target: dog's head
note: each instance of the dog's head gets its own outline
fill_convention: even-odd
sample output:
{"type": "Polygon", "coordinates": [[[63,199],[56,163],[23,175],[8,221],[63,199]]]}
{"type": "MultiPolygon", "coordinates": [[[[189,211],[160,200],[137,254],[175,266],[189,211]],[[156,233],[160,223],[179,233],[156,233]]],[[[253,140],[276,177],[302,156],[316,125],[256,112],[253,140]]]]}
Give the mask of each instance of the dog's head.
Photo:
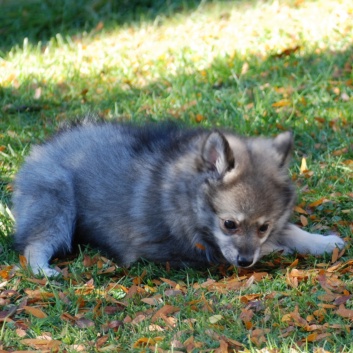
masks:
{"type": "Polygon", "coordinates": [[[255,138],[243,138],[215,131],[206,137],[202,147],[202,164],[208,172],[204,187],[206,201],[212,210],[212,220],[208,219],[211,225],[214,239],[223,255],[228,262],[241,267],[250,267],[258,261],[261,255],[261,247],[269,237],[282,229],[288,220],[292,209],[295,197],[294,189],[288,174],[288,165],[293,144],[292,134],[288,132],[282,133],[273,139],[255,138]]]}

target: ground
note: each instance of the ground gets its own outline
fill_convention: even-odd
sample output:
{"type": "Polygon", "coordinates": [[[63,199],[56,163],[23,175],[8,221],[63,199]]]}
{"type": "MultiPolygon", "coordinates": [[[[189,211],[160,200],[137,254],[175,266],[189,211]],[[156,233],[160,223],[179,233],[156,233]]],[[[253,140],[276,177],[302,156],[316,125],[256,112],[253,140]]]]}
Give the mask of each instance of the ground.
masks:
{"type": "Polygon", "coordinates": [[[204,1],[108,1],[3,0],[0,18],[0,286],[0,348],[4,351],[81,352],[106,351],[139,352],[347,352],[353,350],[351,329],[353,317],[352,291],[353,255],[350,245],[353,227],[353,46],[353,7],[350,0],[204,1]],[[12,181],[32,144],[41,142],[53,134],[61,124],[89,113],[95,113],[103,120],[136,121],[178,120],[188,125],[227,127],[242,134],[272,136],[283,130],[293,130],[296,146],[290,171],[298,192],[298,201],[293,214],[293,222],[312,232],[335,233],[346,239],[348,248],[323,257],[270,255],[251,270],[217,267],[201,270],[174,270],[142,261],[129,268],[119,268],[110,260],[90,249],[83,249],[75,256],[54,261],[64,271],[64,277],[52,280],[35,277],[27,270],[24,258],[12,250],[11,241],[14,225],[11,209],[12,181]]]}

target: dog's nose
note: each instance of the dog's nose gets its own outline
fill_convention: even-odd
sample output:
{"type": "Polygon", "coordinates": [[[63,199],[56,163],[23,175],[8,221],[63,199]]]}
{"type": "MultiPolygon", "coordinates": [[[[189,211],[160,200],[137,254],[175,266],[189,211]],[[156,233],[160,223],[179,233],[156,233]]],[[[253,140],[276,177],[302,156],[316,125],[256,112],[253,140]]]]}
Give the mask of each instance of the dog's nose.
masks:
{"type": "Polygon", "coordinates": [[[249,267],[253,262],[253,258],[251,257],[252,258],[241,256],[239,255],[237,259],[238,266],[243,267],[249,267]]]}

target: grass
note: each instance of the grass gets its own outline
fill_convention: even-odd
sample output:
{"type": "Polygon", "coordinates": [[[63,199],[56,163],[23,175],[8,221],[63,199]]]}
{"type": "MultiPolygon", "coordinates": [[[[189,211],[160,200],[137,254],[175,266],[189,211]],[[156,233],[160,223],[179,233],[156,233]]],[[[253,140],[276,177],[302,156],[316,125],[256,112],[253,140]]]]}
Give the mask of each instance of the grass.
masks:
{"type": "Polygon", "coordinates": [[[287,1],[108,1],[19,1],[3,0],[0,22],[1,41],[0,46],[0,237],[0,322],[0,348],[5,351],[33,350],[67,352],[93,351],[164,352],[239,351],[260,352],[339,352],[352,350],[352,264],[350,247],[341,258],[273,255],[262,260],[253,271],[213,268],[197,271],[192,269],[177,271],[141,261],[128,269],[117,268],[112,261],[84,248],[77,256],[55,262],[68,273],[63,279],[50,281],[33,278],[27,270],[17,267],[21,260],[11,248],[11,236],[14,224],[11,214],[11,183],[31,145],[45,140],[65,121],[93,112],[105,120],[157,121],[165,119],[176,119],[191,125],[227,127],[246,135],[273,135],[288,128],[295,132],[296,144],[291,171],[299,193],[298,206],[306,213],[294,212],[293,221],[315,232],[335,231],[350,242],[353,226],[352,166],[353,162],[353,8],[349,0],[287,1]],[[299,174],[303,156],[307,160],[308,172],[299,174]]]}

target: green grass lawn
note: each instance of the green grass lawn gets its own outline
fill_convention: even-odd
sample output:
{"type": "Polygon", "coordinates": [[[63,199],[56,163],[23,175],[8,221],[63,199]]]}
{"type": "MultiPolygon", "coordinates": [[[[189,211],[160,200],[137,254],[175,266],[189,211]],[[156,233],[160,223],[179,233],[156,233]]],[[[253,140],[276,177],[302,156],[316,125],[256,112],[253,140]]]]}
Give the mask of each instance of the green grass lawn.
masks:
{"type": "Polygon", "coordinates": [[[350,0],[207,1],[124,1],[102,0],[98,1],[2,0],[0,8],[0,352],[28,351],[57,352],[317,352],[352,352],[353,300],[353,252],[350,248],[353,222],[353,6],[350,0]],[[45,140],[65,121],[75,119],[88,113],[95,113],[103,120],[135,121],[140,123],[170,119],[193,125],[226,127],[245,135],[273,135],[288,128],[294,132],[296,144],[291,171],[299,195],[292,221],[313,232],[335,232],[348,241],[346,252],[322,257],[273,255],[265,258],[252,270],[239,270],[235,268],[211,268],[200,271],[190,269],[177,271],[141,261],[130,268],[118,268],[113,261],[86,248],[75,256],[54,261],[65,273],[62,279],[50,280],[33,277],[22,265],[24,260],[10,248],[14,224],[11,209],[11,183],[31,145],[45,140]],[[307,164],[307,171],[300,173],[304,157],[307,164]]]}

